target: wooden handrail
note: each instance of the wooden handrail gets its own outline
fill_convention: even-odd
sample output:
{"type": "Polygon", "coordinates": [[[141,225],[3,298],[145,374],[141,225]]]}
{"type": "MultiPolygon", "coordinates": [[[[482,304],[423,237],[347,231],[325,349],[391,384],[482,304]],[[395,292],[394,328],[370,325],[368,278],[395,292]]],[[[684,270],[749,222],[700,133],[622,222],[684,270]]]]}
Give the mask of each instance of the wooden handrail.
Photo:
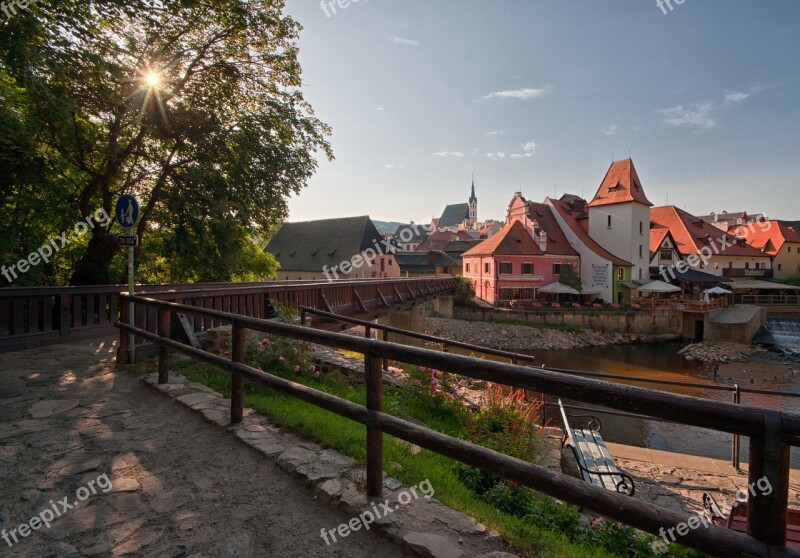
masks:
{"type": "MultiPolygon", "coordinates": [[[[694,530],[680,542],[717,556],[740,556],[741,551],[757,556],[799,556],[784,547],[787,511],[789,453],[786,439],[800,435],[800,415],[638,388],[529,368],[335,333],[136,296],[127,298],[137,304],[155,307],[161,311],[192,313],[230,322],[235,330],[249,329],[364,353],[366,370],[376,370],[383,358],[457,372],[461,375],[553,394],[575,400],[672,420],[679,423],[750,436],[750,483],[766,475],[773,488],[771,496],[750,493],[750,503],[756,511],[749,519],[749,535],[714,529],[694,530]]],[[[378,438],[374,431],[387,433],[463,462],[483,469],[652,533],[686,519],[669,510],[629,499],[546,470],[403,421],[375,409],[377,402],[375,390],[381,389],[379,381],[371,383],[368,409],[253,369],[240,362],[235,362],[185,345],[143,329],[117,323],[122,336],[136,335],[283,392],[367,425],[372,430],[367,485],[373,497],[382,489],[375,469],[378,438]]],[[[232,392],[232,410],[241,403],[241,389],[232,392]]]]}

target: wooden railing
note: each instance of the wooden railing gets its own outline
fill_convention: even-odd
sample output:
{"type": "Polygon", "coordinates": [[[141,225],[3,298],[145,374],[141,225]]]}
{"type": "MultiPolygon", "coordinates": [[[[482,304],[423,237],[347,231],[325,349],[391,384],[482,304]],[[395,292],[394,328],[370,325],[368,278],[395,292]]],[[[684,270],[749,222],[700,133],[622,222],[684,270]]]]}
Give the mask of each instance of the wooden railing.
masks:
{"type": "MultiPolygon", "coordinates": [[[[260,318],[267,317],[266,300],[274,300],[294,309],[302,305],[328,310],[345,311],[386,307],[401,302],[413,302],[419,297],[437,296],[454,290],[452,277],[403,279],[374,279],[326,282],[314,281],[278,281],[247,283],[220,283],[138,286],[137,293],[196,306],[260,318]]],[[[0,289],[0,351],[33,347],[112,334],[114,322],[124,313],[123,321],[127,321],[127,307],[119,307],[119,295],[127,288],[121,284],[89,287],[61,287],[0,289]]],[[[220,324],[217,320],[192,317],[191,325],[197,333],[220,324]]],[[[137,327],[152,326],[157,321],[154,313],[146,311],[135,316],[137,327]]]]}
{"type": "Polygon", "coordinates": [[[169,382],[169,352],[178,352],[232,373],[231,418],[234,423],[242,421],[244,382],[249,381],[276,390],[367,426],[367,491],[369,498],[382,496],[382,437],[385,433],[461,462],[476,467],[653,534],[687,520],[683,514],[595,487],[573,478],[549,470],[391,416],[382,411],[382,358],[426,366],[475,378],[639,414],[703,428],[748,436],[750,443],[749,482],[767,477],[773,490],[769,493],[749,492],[748,535],[712,525],[704,529],[690,530],[679,542],[718,557],[767,556],[800,556],[785,546],[789,477],[789,445],[800,445],[800,415],[691,397],[524,367],[324,331],[136,296],[122,302],[132,301],[140,313],[146,307],[158,312],[157,329],[143,329],[118,322],[121,345],[128,345],[133,334],[159,345],[159,383],[169,382]],[[244,363],[245,334],[248,329],[365,354],[366,407],[252,368],[244,363]],[[231,323],[233,345],[229,359],[169,339],[169,325],[174,312],[231,323]]]}
{"type": "Polygon", "coordinates": [[[742,304],[765,305],[800,305],[800,294],[794,295],[734,295],[737,303],[742,304]]]}
{"type": "Polygon", "coordinates": [[[706,301],[690,299],[647,299],[641,298],[632,300],[633,304],[646,309],[654,310],[658,308],[676,308],[695,311],[702,312],[716,308],[723,308],[727,306],[727,300],[722,298],[712,299],[707,302],[706,301]]]}

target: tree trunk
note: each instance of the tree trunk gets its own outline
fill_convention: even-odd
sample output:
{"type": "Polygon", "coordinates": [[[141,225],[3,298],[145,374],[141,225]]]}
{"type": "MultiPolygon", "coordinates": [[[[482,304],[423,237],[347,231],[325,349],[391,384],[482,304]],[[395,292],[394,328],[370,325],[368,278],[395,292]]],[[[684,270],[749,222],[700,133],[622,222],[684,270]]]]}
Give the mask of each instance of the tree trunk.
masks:
{"type": "Polygon", "coordinates": [[[118,249],[115,237],[109,234],[106,229],[95,228],[86,250],[76,265],[69,283],[74,286],[81,285],[102,285],[111,283],[109,272],[110,264],[118,249]]]}

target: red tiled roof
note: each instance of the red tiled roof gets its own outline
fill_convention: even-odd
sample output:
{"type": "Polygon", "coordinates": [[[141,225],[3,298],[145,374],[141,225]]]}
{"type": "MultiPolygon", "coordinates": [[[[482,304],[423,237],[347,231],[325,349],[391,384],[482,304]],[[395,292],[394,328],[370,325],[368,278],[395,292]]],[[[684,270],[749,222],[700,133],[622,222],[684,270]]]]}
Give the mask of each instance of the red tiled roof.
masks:
{"type": "Polygon", "coordinates": [[[631,159],[612,163],[603,181],[589,207],[632,202],[638,202],[649,206],[653,205],[646,196],[631,159]]]}
{"type": "Polygon", "coordinates": [[[582,226],[582,221],[587,221],[585,211],[575,211],[572,205],[566,201],[548,199],[549,204],[564,220],[572,231],[581,241],[586,246],[596,254],[618,266],[631,267],[631,263],[615,256],[603,248],[589,236],[588,231],[582,226]]]}
{"type": "Polygon", "coordinates": [[[521,222],[515,221],[512,225],[506,226],[492,236],[462,254],[463,257],[470,256],[495,255],[541,255],[543,254],[539,247],[538,243],[532,238],[521,222]]]}
{"type": "Polygon", "coordinates": [[[655,228],[651,228],[650,233],[650,242],[649,249],[651,258],[659,251],[664,240],[669,234],[669,229],[662,227],[657,227],[655,228]]]}
{"type": "Polygon", "coordinates": [[[577,256],[580,254],[572,247],[553,213],[551,207],[543,203],[527,202],[529,219],[537,221],[540,229],[547,233],[547,253],[551,254],[577,256]]]}
{"type": "Polygon", "coordinates": [[[771,256],[776,256],[782,249],[784,243],[800,243],[800,235],[791,227],[787,223],[780,221],[767,221],[769,222],[755,223],[748,225],[734,226],[729,229],[730,233],[734,234],[738,231],[739,235],[744,238],[749,245],[771,256]]]}
{"type": "Polygon", "coordinates": [[[693,254],[699,254],[701,249],[705,247],[711,248],[714,254],[718,253],[730,256],[755,257],[765,257],[762,252],[748,245],[736,244],[726,247],[718,241],[724,237],[729,236],[728,243],[732,243],[733,237],[703,220],[675,206],[656,207],[650,209],[651,227],[668,228],[676,244],[676,248],[681,255],[686,256],[693,254]]]}

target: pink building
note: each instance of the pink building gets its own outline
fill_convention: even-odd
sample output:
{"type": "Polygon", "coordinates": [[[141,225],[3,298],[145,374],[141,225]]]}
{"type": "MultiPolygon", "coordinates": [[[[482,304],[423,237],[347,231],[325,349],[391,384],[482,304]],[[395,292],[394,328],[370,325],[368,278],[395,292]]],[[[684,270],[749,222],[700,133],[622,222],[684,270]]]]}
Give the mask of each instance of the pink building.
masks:
{"type": "Polygon", "coordinates": [[[470,280],[478,297],[497,306],[504,305],[513,300],[531,300],[537,298],[537,289],[559,281],[560,274],[565,266],[570,266],[576,271],[580,269],[580,259],[578,253],[571,247],[547,205],[528,203],[517,193],[509,208],[509,214],[507,222],[503,229],[463,254],[463,276],[470,280]]]}

